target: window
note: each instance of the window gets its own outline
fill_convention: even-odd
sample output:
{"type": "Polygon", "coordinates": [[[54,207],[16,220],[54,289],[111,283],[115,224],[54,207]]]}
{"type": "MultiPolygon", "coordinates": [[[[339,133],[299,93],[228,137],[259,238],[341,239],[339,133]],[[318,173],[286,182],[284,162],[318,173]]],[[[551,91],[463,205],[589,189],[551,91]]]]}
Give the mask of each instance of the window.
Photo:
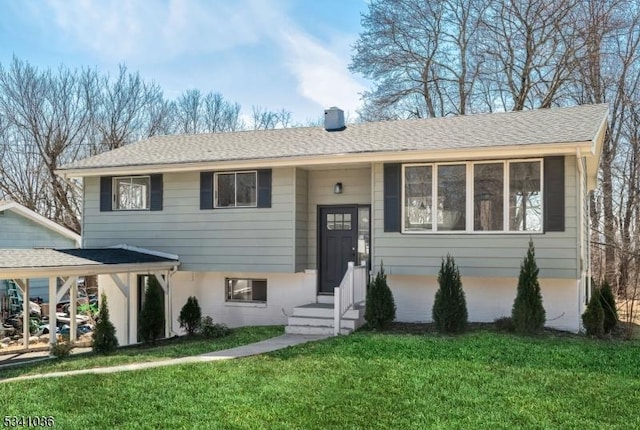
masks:
{"type": "Polygon", "coordinates": [[[474,165],[474,231],[502,231],[504,227],[504,163],[483,163],[474,165]]]}
{"type": "Polygon", "coordinates": [[[427,165],[421,166],[405,166],[404,171],[405,184],[404,187],[404,223],[405,229],[411,231],[419,231],[432,230],[432,166],[427,165]]]}
{"type": "Polygon", "coordinates": [[[438,165],[437,216],[437,230],[442,231],[464,231],[466,227],[466,165],[438,165]]]}
{"type": "Polygon", "coordinates": [[[351,213],[336,213],[334,214],[327,214],[327,230],[351,230],[352,226],[351,213]]]}
{"type": "Polygon", "coordinates": [[[113,192],[114,210],[148,210],[150,206],[150,176],[133,176],[131,177],[117,177],[113,178],[113,192]]]}
{"type": "Polygon", "coordinates": [[[472,162],[464,163],[440,163],[403,165],[403,232],[485,231],[490,232],[543,232],[542,165],[541,159],[532,160],[472,162]]]}
{"type": "Polygon", "coordinates": [[[256,191],[257,187],[257,171],[250,172],[241,172],[219,173],[215,173],[215,208],[236,207],[257,207],[256,191]]]}
{"type": "Polygon", "coordinates": [[[509,230],[514,231],[522,231],[535,232],[542,231],[542,203],[541,180],[541,164],[538,160],[531,162],[513,162],[509,163],[509,230]]]}
{"type": "Polygon", "coordinates": [[[267,281],[263,279],[262,280],[254,279],[248,279],[226,278],[226,301],[253,302],[266,302],[267,298],[267,281]]]}
{"type": "Polygon", "coordinates": [[[370,207],[366,206],[360,206],[358,209],[358,234],[357,257],[358,264],[363,265],[367,265],[369,268],[370,256],[370,207]]]}
{"type": "Polygon", "coordinates": [[[410,165],[404,166],[404,230],[413,232],[426,231],[464,231],[466,227],[466,164],[449,165],[449,164],[441,165],[410,165]],[[434,170],[437,170],[437,185],[434,198],[434,170]],[[435,226],[433,214],[435,214],[435,226]]]}

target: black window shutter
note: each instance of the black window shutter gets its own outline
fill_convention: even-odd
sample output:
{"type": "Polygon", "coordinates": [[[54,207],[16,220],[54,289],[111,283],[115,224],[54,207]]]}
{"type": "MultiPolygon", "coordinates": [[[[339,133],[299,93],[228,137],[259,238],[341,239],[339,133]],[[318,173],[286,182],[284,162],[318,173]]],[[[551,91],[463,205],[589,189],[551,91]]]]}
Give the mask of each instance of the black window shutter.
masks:
{"type": "Polygon", "coordinates": [[[383,176],[384,182],[384,232],[401,232],[401,181],[401,164],[394,163],[392,164],[384,164],[384,172],[383,176]]]}
{"type": "Polygon", "coordinates": [[[263,170],[257,170],[257,206],[261,208],[271,208],[272,180],[272,173],[271,169],[267,169],[263,170]]]}
{"type": "Polygon", "coordinates": [[[150,211],[161,211],[163,208],[163,174],[151,174],[150,177],[150,211]]]}
{"type": "Polygon", "coordinates": [[[214,172],[200,172],[200,209],[213,209],[213,197],[214,193],[213,184],[214,172]]]}
{"type": "Polygon", "coordinates": [[[100,178],[100,211],[112,211],[112,176],[104,176],[100,178]]]}
{"type": "Polygon", "coordinates": [[[564,156],[544,157],[544,230],[550,232],[560,232],[565,231],[565,185],[564,162],[564,156]]]}

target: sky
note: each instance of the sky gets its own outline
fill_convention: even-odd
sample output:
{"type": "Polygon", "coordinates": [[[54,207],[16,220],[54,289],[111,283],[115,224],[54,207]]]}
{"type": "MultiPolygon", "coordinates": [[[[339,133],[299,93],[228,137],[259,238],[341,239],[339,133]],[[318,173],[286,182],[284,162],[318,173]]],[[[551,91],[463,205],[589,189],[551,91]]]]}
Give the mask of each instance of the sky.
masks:
{"type": "Polygon", "coordinates": [[[348,71],[353,46],[361,30],[360,19],[367,6],[367,0],[51,0],[25,1],[0,0],[0,64],[7,65],[14,56],[40,68],[56,68],[62,64],[69,67],[90,67],[115,76],[120,64],[125,64],[130,71],[138,71],[144,79],[159,84],[168,98],[175,98],[187,89],[220,92],[227,100],[240,103],[246,117],[254,105],[277,111],[283,108],[291,112],[293,121],[300,123],[321,118],[326,107],[339,106],[351,117],[355,117],[362,93],[370,83],[348,71]]]}

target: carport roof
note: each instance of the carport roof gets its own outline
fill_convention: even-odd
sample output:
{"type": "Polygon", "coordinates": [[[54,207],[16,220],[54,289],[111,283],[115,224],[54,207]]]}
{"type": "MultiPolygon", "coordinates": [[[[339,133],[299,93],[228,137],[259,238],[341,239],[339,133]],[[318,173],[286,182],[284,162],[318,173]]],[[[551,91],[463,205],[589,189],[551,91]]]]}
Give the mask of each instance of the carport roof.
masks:
{"type": "Polygon", "coordinates": [[[165,269],[179,265],[179,261],[177,256],[139,249],[129,249],[121,247],[113,248],[57,249],[0,249],[0,279],[59,276],[67,276],[77,274],[89,275],[138,271],[149,271],[165,269]]]}

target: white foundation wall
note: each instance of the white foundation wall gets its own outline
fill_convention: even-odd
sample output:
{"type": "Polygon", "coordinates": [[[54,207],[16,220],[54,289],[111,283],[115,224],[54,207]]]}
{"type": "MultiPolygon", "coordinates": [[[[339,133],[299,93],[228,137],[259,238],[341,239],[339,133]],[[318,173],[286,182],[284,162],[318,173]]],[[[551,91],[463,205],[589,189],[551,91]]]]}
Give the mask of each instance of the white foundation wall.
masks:
{"type": "MultiPolygon", "coordinates": [[[[517,289],[518,278],[463,278],[462,279],[470,322],[493,322],[497,317],[510,316],[517,289]]],[[[388,283],[392,291],[397,309],[396,316],[399,322],[432,322],[431,314],[435,294],[438,288],[437,277],[425,276],[388,275],[388,283]]],[[[539,279],[543,300],[543,305],[546,311],[546,321],[545,326],[561,330],[578,332],[580,328],[580,289],[578,280],[562,279],[539,279]]]]}
{"type": "Polygon", "coordinates": [[[231,327],[254,325],[284,325],[287,321],[287,315],[291,315],[293,307],[316,302],[316,271],[311,270],[294,274],[258,273],[184,272],[180,271],[174,274],[171,279],[172,327],[172,332],[178,334],[184,334],[177,321],[181,309],[189,296],[195,296],[198,300],[203,316],[211,316],[215,322],[226,324],[231,327]],[[267,303],[226,302],[225,278],[267,279],[267,303]]]}
{"type": "Polygon", "coordinates": [[[129,302],[125,297],[112,278],[108,275],[98,275],[98,285],[100,294],[104,293],[107,297],[110,320],[116,329],[116,335],[120,346],[137,342],[137,324],[135,323],[137,320],[137,277],[133,274],[120,274],[118,275],[124,284],[129,286],[129,302]],[[129,326],[129,333],[126,331],[129,326]],[[129,311],[126,310],[129,305],[129,311]]]}

